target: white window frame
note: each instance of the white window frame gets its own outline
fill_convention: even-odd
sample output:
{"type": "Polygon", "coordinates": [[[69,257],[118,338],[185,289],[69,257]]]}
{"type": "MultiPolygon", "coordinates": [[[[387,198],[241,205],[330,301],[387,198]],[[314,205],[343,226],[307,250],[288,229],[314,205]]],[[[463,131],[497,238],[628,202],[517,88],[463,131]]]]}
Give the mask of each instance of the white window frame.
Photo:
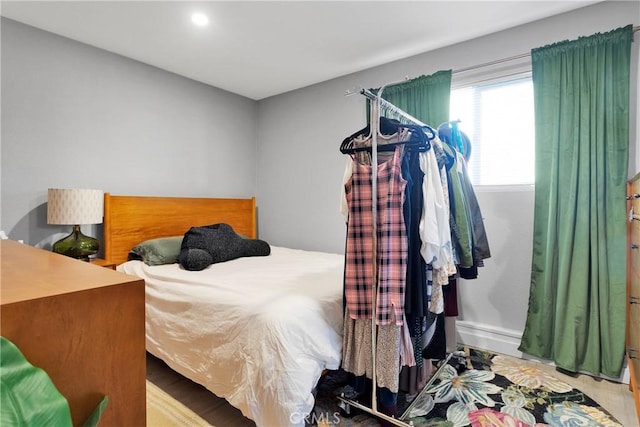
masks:
{"type": "MultiPolygon", "coordinates": [[[[499,60],[476,66],[471,66],[458,71],[453,71],[451,91],[484,84],[491,84],[532,77],[532,72],[531,57],[528,55],[519,55],[506,60],[499,60]]],[[[530,184],[474,184],[474,188],[483,192],[526,191],[534,191],[534,183],[530,184]]],[[[471,141],[472,145],[471,157],[473,155],[473,141],[471,141]]],[[[457,119],[453,116],[451,120],[457,119]]]]}

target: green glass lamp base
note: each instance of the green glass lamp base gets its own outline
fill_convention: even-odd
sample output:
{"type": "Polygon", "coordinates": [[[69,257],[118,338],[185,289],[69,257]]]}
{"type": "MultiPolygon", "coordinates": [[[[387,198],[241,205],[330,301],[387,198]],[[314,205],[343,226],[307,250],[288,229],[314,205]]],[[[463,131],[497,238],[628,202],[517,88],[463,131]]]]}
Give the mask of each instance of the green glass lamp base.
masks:
{"type": "Polygon", "coordinates": [[[72,233],[68,236],[54,243],[53,248],[53,252],[61,254],[70,257],[88,261],[90,255],[96,254],[99,250],[99,243],[97,239],[84,235],[80,230],[80,225],[74,225],[72,233]]]}

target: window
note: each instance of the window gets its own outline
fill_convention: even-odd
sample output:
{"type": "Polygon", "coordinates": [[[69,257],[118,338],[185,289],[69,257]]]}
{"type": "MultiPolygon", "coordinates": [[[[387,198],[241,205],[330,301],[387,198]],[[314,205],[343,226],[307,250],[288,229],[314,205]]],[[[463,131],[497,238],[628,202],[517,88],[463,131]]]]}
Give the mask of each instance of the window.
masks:
{"type": "Polygon", "coordinates": [[[531,76],[473,85],[451,90],[450,120],[460,119],[459,128],[470,138],[472,147],[468,168],[471,181],[475,185],[518,185],[534,183],[534,116],[533,87],[531,76]]]}

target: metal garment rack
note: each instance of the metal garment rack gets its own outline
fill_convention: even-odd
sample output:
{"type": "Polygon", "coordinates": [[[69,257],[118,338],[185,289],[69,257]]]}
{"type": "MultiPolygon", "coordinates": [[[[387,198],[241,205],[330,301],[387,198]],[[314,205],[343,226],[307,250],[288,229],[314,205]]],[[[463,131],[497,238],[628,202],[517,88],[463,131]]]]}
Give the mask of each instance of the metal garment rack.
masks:
{"type": "Polygon", "coordinates": [[[369,413],[394,425],[401,426],[413,426],[412,422],[407,423],[402,421],[407,417],[415,402],[417,402],[424,392],[438,377],[442,369],[450,359],[450,353],[435,371],[423,389],[414,399],[412,403],[398,419],[377,411],[377,383],[376,360],[377,337],[376,322],[377,270],[377,171],[378,157],[377,148],[380,123],[380,111],[381,107],[407,120],[413,124],[423,127],[427,125],[417,119],[391,103],[382,98],[382,93],[387,85],[381,87],[377,95],[366,89],[361,89],[360,94],[371,100],[370,111],[371,146],[372,182],[372,233],[373,237],[372,256],[372,272],[373,282],[371,288],[372,307],[371,320],[371,326],[372,334],[371,339],[372,365],[372,395],[370,408],[358,402],[343,396],[338,397],[343,403],[369,413]]]}

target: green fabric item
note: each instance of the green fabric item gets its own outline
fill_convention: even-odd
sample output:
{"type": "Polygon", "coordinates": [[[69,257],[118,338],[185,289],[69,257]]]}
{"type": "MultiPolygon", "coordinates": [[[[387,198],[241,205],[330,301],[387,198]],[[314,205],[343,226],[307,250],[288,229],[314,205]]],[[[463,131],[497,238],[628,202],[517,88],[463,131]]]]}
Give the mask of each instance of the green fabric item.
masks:
{"type": "Polygon", "coordinates": [[[532,65],[534,88],[536,144],[535,158],[536,170],[534,228],[531,282],[527,319],[519,350],[532,355],[553,360],[558,367],[574,372],[581,371],[618,377],[621,372],[625,347],[626,204],[625,199],[628,161],[630,60],[632,29],[631,25],[603,34],[597,34],[532,50],[532,65]]]}
{"type": "Polygon", "coordinates": [[[463,176],[462,165],[459,164],[455,150],[446,144],[443,144],[443,149],[454,159],[451,168],[447,170],[449,198],[452,222],[451,225],[455,236],[454,243],[459,260],[458,264],[462,267],[472,267],[474,263],[473,256],[473,236],[471,216],[468,208],[468,204],[463,186],[463,176]]]}
{"type": "Polygon", "coordinates": [[[129,260],[134,259],[141,260],[146,264],[152,266],[177,263],[184,235],[161,238],[151,239],[140,243],[131,249],[129,256],[129,260]]]}
{"type": "Polygon", "coordinates": [[[0,423],[3,427],[16,426],[54,426],[59,427],[72,426],[71,414],[67,400],[62,396],[46,373],[41,369],[30,364],[16,346],[4,337],[0,337],[0,423]]]}
{"type": "MultiPolygon", "coordinates": [[[[405,82],[384,88],[382,98],[388,101],[417,119],[426,124],[436,127],[440,124],[449,120],[449,116],[451,85],[451,70],[442,70],[430,75],[424,75],[405,82]]],[[[405,120],[383,111],[383,116],[397,119],[401,122],[406,122],[405,120]]],[[[367,101],[367,122],[370,116],[369,104],[367,101]]],[[[372,89],[372,93],[377,93],[379,89],[372,89]]]]}

